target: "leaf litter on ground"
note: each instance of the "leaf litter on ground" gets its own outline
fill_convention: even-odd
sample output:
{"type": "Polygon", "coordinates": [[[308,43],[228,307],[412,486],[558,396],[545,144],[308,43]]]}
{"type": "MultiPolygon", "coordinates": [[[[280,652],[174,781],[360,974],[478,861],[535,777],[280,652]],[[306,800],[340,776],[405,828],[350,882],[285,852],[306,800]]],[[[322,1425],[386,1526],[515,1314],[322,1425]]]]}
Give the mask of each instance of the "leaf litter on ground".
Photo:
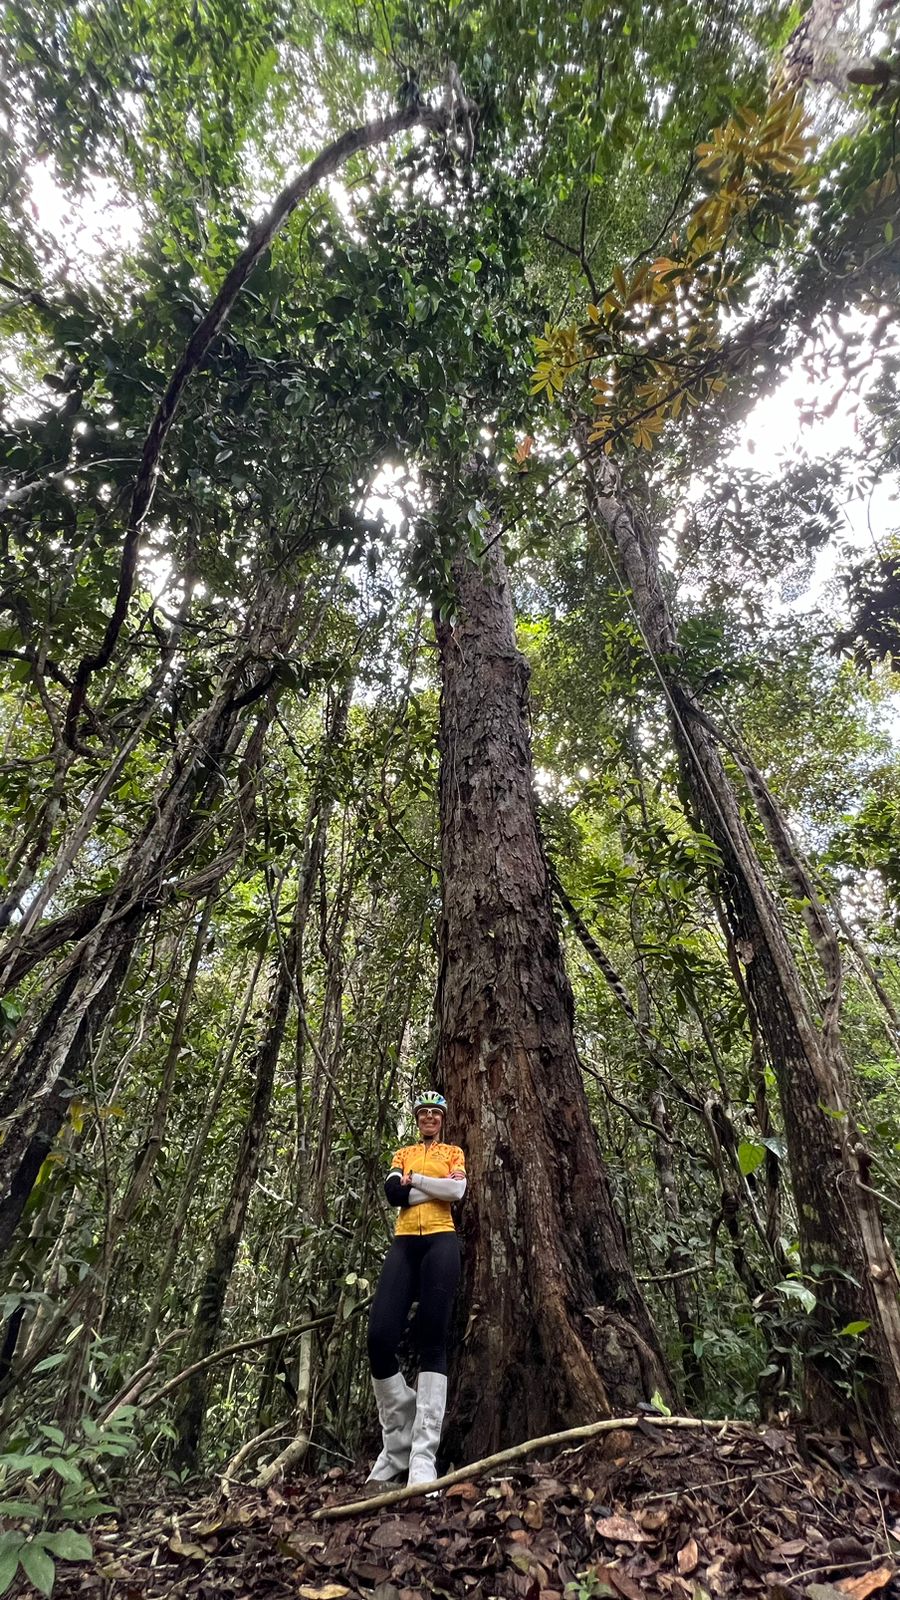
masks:
{"type": "Polygon", "coordinates": [[[763,1600],[900,1600],[900,1471],[865,1457],[849,1443],[798,1430],[715,1428],[684,1438],[615,1432],[548,1460],[525,1459],[428,1500],[412,1500],[330,1523],[310,1520],[321,1507],[358,1500],[364,1474],[335,1468],[322,1477],[297,1476],[263,1493],[233,1485],[229,1494],[171,1498],[93,1529],[94,1563],[59,1571],[55,1600],[297,1600],[431,1600],[577,1600],[579,1592],[622,1600],[715,1600],[757,1595],[763,1600]]]}

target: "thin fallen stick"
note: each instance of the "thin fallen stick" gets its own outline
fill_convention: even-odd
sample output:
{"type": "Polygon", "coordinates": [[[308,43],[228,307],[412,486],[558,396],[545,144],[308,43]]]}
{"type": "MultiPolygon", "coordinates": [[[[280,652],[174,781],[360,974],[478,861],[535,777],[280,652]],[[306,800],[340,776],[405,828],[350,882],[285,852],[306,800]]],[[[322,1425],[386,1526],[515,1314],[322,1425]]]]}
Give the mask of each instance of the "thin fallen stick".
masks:
{"type": "MultiPolygon", "coordinates": [[[[143,1403],[145,1407],[153,1406],[195,1374],[246,1350],[261,1348],[265,1345],[292,1337],[334,1321],[336,1313],[328,1313],[310,1321],[278,1329],[268,1334],[232,1343],[194,1363],[174,1376],[143,1403]]],[[[355,1306],[348,1317],[356,1314],[360,1306],[355,1306]]]]}
{"type": "Polygon", "coordinates": [[[312,1520],[332,1520],[371,1510],[413,1497],[432,1493],[477,1476],[491,1468],[522,1457],[544,1448],[579,1440],[586,1440],[606,1432],[649,1425],[655,1428],[706,1429],[723,1431],[728,1428],[754,1428],[754,1424],[726,1419],[701,1419],[675,1416],[655,1417],[633,1415],[628,1417],[607,1419],[531,1439],[460,1468],[426,1484],[402,1487],[356,1502],[319,1509],[312,1514],[312,1520]]]}

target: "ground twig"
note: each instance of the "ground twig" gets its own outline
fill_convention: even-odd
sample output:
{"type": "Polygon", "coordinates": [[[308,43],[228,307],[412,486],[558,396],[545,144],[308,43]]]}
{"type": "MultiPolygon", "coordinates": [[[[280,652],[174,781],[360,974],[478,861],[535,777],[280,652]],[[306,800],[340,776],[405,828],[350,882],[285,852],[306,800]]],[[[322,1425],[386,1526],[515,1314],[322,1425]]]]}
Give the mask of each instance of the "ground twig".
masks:
{"type": "Polygon", "coordinates": [[[313,1520],[331,1520],[373,1510],[405,1499],[432,1493],[478,1476],[489,1469],[526,1456],[541,1449],[580,1440],[588,1440],[605,1432],[642,1427],[708,1430],[721,1432],[727,1429],[754,1429],[754,1424],[728,1420],[711,1420],[675,1416],[651,1417],[633,1415],[625,1417],[608,1419],[531,1439],[455,1470],[427,1484],[399,1487],[361,1501],[321,1508],[313,1513],[313,1520]]]}

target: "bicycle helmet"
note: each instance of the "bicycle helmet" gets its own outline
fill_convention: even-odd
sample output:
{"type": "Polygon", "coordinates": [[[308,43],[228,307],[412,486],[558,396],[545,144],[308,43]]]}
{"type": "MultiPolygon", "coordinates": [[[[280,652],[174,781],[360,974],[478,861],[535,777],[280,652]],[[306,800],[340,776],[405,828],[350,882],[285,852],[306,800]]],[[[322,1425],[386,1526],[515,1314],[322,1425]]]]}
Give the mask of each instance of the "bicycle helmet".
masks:
{"type": "Polygon", "coordinates": [[[423,1091],[415,1097],[413,1108],[415,1116],[422,1110],[429,1110],[441,1113],[442,1117],[446,1117],[448,1108],[446,1098],[436,1091],[423,1091]]]}

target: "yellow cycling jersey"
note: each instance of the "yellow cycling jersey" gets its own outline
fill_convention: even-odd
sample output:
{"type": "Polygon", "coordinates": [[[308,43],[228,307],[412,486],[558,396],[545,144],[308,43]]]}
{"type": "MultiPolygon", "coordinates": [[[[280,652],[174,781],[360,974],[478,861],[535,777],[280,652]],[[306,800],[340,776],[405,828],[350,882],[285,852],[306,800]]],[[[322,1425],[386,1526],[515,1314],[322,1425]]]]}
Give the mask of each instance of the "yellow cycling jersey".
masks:
{"type": "MultiPolygon", "coordinates": [[[[400,1171],[404,1176],[411,1172],[434,1178],[446,1178],[465,1171],[465,1158],[461,1147],[437,1142],[426,1145],[422,1142],[396,1150],[391,1163],[391,1171],[400,1171]]],[[[450,1203],[446,1201],[430,1200],[399,1211],[394,1235],[425,1235],[455,1230],[450,1203]]]]}

